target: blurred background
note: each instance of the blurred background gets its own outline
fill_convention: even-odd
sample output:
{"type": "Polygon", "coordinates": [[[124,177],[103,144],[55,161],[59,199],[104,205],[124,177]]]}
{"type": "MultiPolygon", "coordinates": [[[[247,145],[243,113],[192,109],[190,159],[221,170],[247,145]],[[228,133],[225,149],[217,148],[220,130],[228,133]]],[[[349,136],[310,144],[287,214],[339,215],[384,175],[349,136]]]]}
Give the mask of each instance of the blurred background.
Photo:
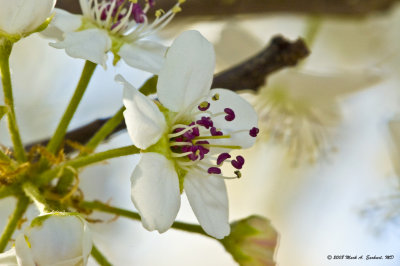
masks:
{"type": "MultiPolygon", "coordinates": [[[[359,265],[400,265],[399,202],[398,169],[399,159],[397,122],[400,116],[400,30],[400,5],[390,0],[364,0],[262,1],[206,0],[202,1],[187,1],[182,11],[158,38],[167,45],[181,32],[188,29],[198,30],[215,45],[217,56],[217,72],[224,70],[252,56],[268,44],[272,36],[279,34],[293,40],[302,37],[308,42],[311,54],[301,65],[269,75],[266,84],[257,92],[243,92],[243,96],[255,106],[260,116],[260,138],[254,147],[244,152],[247,164],[241,179],[227,182],[230,202],[230,216],[232,221],[254,214],[260,214],[270,219],[280,236],[275,258],[279,266],[359,265]],[[376,256],[394,255],[394,260],[374,261],[327,260],[327,255],[376,256]]],[[[46,138],[52,134],[72,94],[84,63],[48,46],[49,40],[35,35],[16,43],[11,59],[17,116],[24,142],[28,143],[46,138]]],[[[146,231],[139,222],[97,213],[92,217],[102,219],[104,223],[92,224],[95,243],[115,265],[237,265],[220,244],[212,239],[173,230],[160,234],[146,231]]],[[[99,67],[70,126],[73,129],[97,119],[113,115],[121,107],[122,87],[113,81],[116,74],[120,74],[138,87],[149,77],[147,73],[132,69],[121,62],[114,68],[110,59],[106,70],[99,67]]],[[[87,200],[97,199],[134,211],[130,198],[130,177],[139,156],[129,156],[85,169],[80,176],[81,186],[87,200]]],[[[132,144],[124,131],[98,148],[102,150],[132,144]]],[[[177,220],[198,223],[186,199],[182,197],[182,205],[177,220]]],[[[15,202],[11,197],[0,201],[2,212],[0,228],[3,228],[15,202]]],[[[78,1],[58,1],[58,6],[79,13],[78,1]]],[[[0,144],[11,146],[4,121],[0,125],[0,144]]],[[[175,1],[159,0],[159,5],[168,9],[175,1]]],[[[32,207],[27,216],[32,218],[37,214],[32,207]]],[[[92,259],[88,265],[97,265],[92,259]]]]}

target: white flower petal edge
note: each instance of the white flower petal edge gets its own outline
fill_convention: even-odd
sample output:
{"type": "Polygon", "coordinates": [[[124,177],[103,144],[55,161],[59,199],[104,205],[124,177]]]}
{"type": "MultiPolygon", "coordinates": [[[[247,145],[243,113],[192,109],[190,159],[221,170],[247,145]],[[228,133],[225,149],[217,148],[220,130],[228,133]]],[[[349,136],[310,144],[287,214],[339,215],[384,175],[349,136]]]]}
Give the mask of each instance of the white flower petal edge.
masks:
{"type": "Polygon", "coordinates": [[[0,266],[18,266],[18,261],[17,263],[15,248],[13,248],[5,252],[0,254],[0,266]]]}
{"type": "Polygon", "coordinates": [[[162,155],[157,153],[143,153],[142,156],[132,175],[131,180],[132,185],[131,192],[132,201],[139,212],[141,216],[143,225],[146,229],[151,231],[156,230],[162,233],[169,229],[173,223],[180,208],[180,199],[179,180],[176,172],[173,163],[162,155]]]}
{"type": "Polygon", "coordinates": [[[75,31],[81,27],[82,21],[82,17],[79,15],[75,15],[68,12],[64,10],[56,8],[55,11],[55,15],[52,20],[50,24],[41,34],[45,36],[50,38],[54,38],[60,41],[62,41],[64,37],[64,32],[70,32],[75,31]]]}
{"type": "Polygon", "coordinates": [[[142,149],[145,149],[156,143],[165,132],[166,128],[166,124],[164,116],[159,110],[155,103],[141,93],[128,83],[122,76],[118,75],[115,80],[124,85],[123,102],[126,108],[124,115],[129,135],[133,141],[134,145],[142,149]]]}
{"type": "Polygon", "coordinates": [[[51,14],[57,0],[0,0],[0,30],[12,35],[17,34],[21,34],[21,35],[29,33],[37,29],[51,14]]]}
{"type": "Polygon", "coordinates": [[[138,41],[131,44],[125,44],[120,48],[119,54],[126,63],[131,66],[151,73],[158,74],[163,66],[165,59],[165,55],[167,47],[155,42],[151,41],[138,41]]]}
{"type": "Polygon", "coordinates": [[[215,65],[215,53],[212,44],[205,39],[198,31],[186,31],[176,38],[173,44],[168,51],[165,64],[160,72],[157,88],[157,94],[162,104],[170,110],[177,112],[185,110],[189,106],[208,94],[212,82],[215,65]]]}
{"type": "Polygon", "coordinates": [[[199,222],[206,233],[213,236],[218,239],[222,239],[230,233],[228,202],[226,187],[223,179],[212,175],[200,175],[194,172],[190,172],[185,176],[184,185],[184,189],[190,204],[199,222]]]}
{"type": "Polygon", "coordinates": [[[69,32],[65,33],[63,41],[56,43],[49,43],[52,47],[60,49],[65,49],[66,53],[72,57],[85,59],[95,63],[101,65],[105,68],[106,66],[107,56],[106,52],[111,48],[111,41],[106,32],[102,30],[96,29],[87,30],[78,32],[69,32]]]}

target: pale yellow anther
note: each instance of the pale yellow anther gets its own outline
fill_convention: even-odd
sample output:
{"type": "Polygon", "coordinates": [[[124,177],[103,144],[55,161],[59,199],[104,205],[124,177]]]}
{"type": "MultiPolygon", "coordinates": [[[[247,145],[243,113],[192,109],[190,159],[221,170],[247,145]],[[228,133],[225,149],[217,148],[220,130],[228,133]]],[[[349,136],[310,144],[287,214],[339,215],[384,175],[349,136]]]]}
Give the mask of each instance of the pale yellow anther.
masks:
{"type": "Polygon", "coordinates": [[[201,109],[202,108],[207,108],[209,105],[210,104],[206,101],[203,102],[199,104],[201,105],[199,105],[201,109]]]}
{"type": "Polygon", "coordinates": [[[158,9],[157,11],[156,9],[155,15],[157,18],[166,13],[165,12],[163,9],[158,9]]]}
{"type": "Polygon", "coordinates": [[[172,12],[175,13],[181,12],[182,10],[179,6],[175,6],[172,8],[172,12]]]}
{"type": "Polygon", "coordinates": [[[137,4],[138,0],[129,0],[129,2],[134,3],[132,4],[137,4]]]}
{"type": "Polygon", "coordinates": [[[217,94],[215,94],[212,98],[213,101],[218,101],[220,96],[219,96],[218,92],[217,94]]]}
{"type": "Polygon", "coordinates": [[[185,0],[178,0],[178,3],[181,4],[185,3],[187,1],[185,0]]]}

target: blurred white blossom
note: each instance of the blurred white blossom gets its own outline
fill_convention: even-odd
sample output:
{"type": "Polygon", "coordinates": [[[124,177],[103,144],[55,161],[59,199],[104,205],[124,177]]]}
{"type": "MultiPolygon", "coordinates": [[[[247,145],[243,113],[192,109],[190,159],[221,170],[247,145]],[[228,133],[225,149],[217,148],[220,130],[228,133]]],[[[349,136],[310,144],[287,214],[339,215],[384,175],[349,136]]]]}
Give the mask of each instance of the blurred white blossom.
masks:
{"type": "Polygon", "coordinates": [[[49,27],[44,33],[46,36],[58,39],[57,43],[51,44],[53,47],[66,50],[67,54],[73,57],[85,59],[101,65],[105,67],[107,56],[107,52],[111,51],[114,55],[114,65],[121,58],[129,65],[143,70],[157,74],[164,60],[164,56],[167,48],[157,42],[146,39],[167,25],[177,13],[181,11],[180,4],[185,1],[180,0],[168,12],[164,13],[159,10],[155,13],[156,18],[151,24],[146,14],[155,5],[154,1],[146,1],[146,5],[143,8],[137,1],[121,0],[109,0],[105,1],[95,0],[79,0],[83,15],[74,15],[60,9],[56,9],[56,15],[49,27]]]}
{"type": "Polygon", "coordinates": [[[17,39],[23,36],[28,35],[35,31],[50,17],[56,2],[56,0],[0,0],[0,36],[15,38],[17,39]]]}
{"type": "Polygon", "coordinates": [[[53,213],[37,217],[32,221],[30,226],[25,229],[24,233],[17,236],[14,248],[0,255],[0,265],[6,265],[10,266],[14,265],[23,266],[46,266],[55,265],[59,266],[80,265],[86,265],[88,257],[92,248],[92,241],[91,234],[86,221],[77,214],[67,213],[53,213]]]}

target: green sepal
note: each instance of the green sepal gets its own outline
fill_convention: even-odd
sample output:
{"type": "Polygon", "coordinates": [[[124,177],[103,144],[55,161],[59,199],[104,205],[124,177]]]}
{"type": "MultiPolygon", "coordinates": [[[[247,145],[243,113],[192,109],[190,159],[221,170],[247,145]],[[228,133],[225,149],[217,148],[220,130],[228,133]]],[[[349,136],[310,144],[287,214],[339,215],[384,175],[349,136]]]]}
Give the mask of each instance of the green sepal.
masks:
{"type": "Polygon", "coordinates": [[[157,89],[158,76],[156,75],[154,75],[154,76],[148,79],[142,86],[139,90],[141,93],[147,96],[156,93],[157,89]]]}
{"type": "Polygon", "coordinates": [[[53,216],[61,216],[59,217],[68,216],[76,216],[80,217],[82,216],[78,213],[72,212],[53,212],[51,213],[39,216],[32,220],[30,227],[42,226],[43,222],[49,218],[53,216]]]}

